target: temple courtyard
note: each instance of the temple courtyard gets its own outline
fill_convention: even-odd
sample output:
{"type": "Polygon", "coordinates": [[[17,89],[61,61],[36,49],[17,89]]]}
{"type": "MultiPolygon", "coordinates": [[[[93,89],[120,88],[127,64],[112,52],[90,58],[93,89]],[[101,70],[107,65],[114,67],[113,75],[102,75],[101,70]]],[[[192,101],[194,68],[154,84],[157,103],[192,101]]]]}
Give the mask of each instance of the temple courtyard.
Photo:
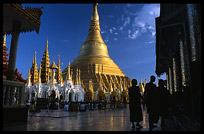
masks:
{"type": "MultiPolygon", "coordinates": [[[[88,109],[84,112],[78,112],[64,111],[63,109],[55,110],[40,110],[42,111],[34,114],[30,113],[29,112],[27,123],[22,123],[6,125],[4,123],[3,128],[3,130],[6,131],[150,131],[149,128],[148,121],[148,117],[146,108],[143,108],[143,122],[139,123],[143,126],[143,128],[137,129],[132,130],[129,115],[129,108],[127,105],[127,108],[110,108],[99,110],[88,110],[88,109]]],[[[161,128],[160,123],[160,119],[157,125],[157,128],[153,128],[152,132],[153,131],[179,131],[179,129],[175,124],[173,119],[167,119],[165,122],[167,126],[163,128],[161,128]]]]}

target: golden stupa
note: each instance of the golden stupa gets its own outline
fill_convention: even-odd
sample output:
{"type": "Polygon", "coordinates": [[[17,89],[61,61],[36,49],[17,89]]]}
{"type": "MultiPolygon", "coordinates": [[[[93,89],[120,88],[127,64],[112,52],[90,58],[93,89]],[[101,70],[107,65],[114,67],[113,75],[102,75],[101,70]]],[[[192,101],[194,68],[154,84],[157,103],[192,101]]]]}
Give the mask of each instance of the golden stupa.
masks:
{"type": "MultiPolygon", "coordinates": [[[[108,50],[107,47],[102,38],[100,32],[99,17],[97,9],[98,4],[96,3],[97,4],[93,4],[94,9],[93,13],[91,17],[91,21],[88,35],[85,41],[82,45],[78,56],[72,63],[71,65],[71,69],[73,72],[73,81],[77,81],[75,80],[76,74],[76,68],[80,69],[81,73],[80,76],[81,74],[82,87],[84,87],[85,94],[84,99],[85,97],[85,101],[97,100],[98,101],[105,98],[107,99],[108,95],[113,99],[113,98],[117,100],[124,101],[128,100],[127,96],[127,92],[128,88],[130,85],[131,81],[124,73],[114,62],[109,56],[108,50]],[[96,97],[96,93],[97,91],[97,95],[96,97]],[[89,84],[92,83],[92,85],[89,84]]],[[[67,72],[68,72],[66,67],[62,73],[63,79],[64,80],[66,80],[67,72]]]]}

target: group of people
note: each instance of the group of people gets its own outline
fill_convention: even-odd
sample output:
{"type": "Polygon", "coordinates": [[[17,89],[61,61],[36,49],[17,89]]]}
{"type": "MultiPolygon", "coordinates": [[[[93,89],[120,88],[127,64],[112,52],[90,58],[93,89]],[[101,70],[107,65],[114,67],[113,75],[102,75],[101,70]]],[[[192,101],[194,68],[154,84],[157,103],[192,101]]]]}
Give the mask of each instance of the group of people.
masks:
{"type": "Polygon", "coordinates": [[[130,118],[130,122],[132,122],[132,127],[134,130],[135,126],[134,122],[136,122],[136,127],[140,128],[144,127],[139,124],[142,120],[143,122],[143,114],[141,106],[141,102],[144,102],[147,108],[148,117],[149,121],[149,128],[151,129],[158,126],[153,125],[155,124],[153,123],[158,123],[159,117],[161,117],[161,127],[164,127],[165,125],[164,119],[168,117],[169,111],[168,106],[169,108],[169,101],[168,103],[169,93],[164,85],[166,84],[164,82],[161,78],[159,81],[159,85],[158,87],[154,84],[155,80],[155,76],[152,75],[150,78],[150,82],[146,84],[144,93],[142,96],[140,92],[139,86],[137,86],[137,80],[135,79],[132,80],[132,88],[131,86],[128,90],[129,96],[129,102],[130,118]]]}

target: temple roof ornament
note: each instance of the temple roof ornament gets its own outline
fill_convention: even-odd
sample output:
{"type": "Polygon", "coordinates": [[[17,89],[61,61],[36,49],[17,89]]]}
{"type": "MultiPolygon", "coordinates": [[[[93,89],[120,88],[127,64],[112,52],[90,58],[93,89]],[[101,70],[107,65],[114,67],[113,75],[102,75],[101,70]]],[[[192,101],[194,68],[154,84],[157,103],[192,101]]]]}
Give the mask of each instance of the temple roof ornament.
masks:
{"type": "Polygon", "coordinates": [[[98,21],[99,20],[99,16],[97,10],[98,3],[94,3],[93,5],[94,11],[91,17],[91,20],[97,20],[98,21]]]}
{"type": "Polygon", "coordinates": [[[16,21],[21,23],[21,26],[19,28],[19,32],[30,32],[35,30],[38,34],[39,32],[40,25],[41,23],[40,18],[42,14],[42,8],[44,7],[38,8],[33,8],[27,7],[24,9],[23,9],[21,4],[3,4],[3,32],[4,30],[7,34],[11,34],[13,30],[12,27],[13,23],[17,22],[16,21]],[[6,23],[8,22],[8,18],[10,23],[6,23]]]}

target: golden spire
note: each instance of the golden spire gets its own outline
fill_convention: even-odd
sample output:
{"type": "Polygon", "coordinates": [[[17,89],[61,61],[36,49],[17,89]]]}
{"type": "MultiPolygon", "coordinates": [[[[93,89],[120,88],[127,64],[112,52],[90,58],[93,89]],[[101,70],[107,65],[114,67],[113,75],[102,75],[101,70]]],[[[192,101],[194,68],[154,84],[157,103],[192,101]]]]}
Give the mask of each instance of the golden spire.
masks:
{"type": "Polygon", "coordinates": [[[41,81],[42,83],[46,83],[46,85],[49,81],[49,76],[50,78],[52,74],[50,68],[49,69],[50,63],[49,55],[48,48],[48,40],[47,38],[46,47],[46,48],[44,52],[41,64],[42,70],[41,77],[41,81]]]}
{"type": "Polygon", "coordinates": [[[60,55],[58,55],[58,67],[60,67],[60,55]]]}
{"type": "Polygon", "coordinates": [[[70,75],[71,71],[70,73],[70,62],[69,62],[67,70],[67,79],[65,80],[71,80],[72,79],[70,75]]]}
{"type": "Polygon", "coordinates": [[[32,66],[30,72],[31,70],[30,74],[31,72],[31,81],[34,85],[38,80],[38,70],[36,60],[36,50],[35,53],[35,58],[34,56],[32,66]]]}
{"type": "Polygon", "coordinates": [[[47,38],[46,47],[46,51],[48,51],[48,40],[47,38]]]}
{"type": "Polygon", "coordinates": [[[30,69],[29,69],[28,73],[27,86],[31,86],[31,78],[30,69]]]}
{"type": "Polygon", "coordinates": [[[40,64],[38,76],[38,83],[41,83],[41,64],[40,64]]]}
{"type": "Polygon", "coordinates": [[[61,76],[62,74],[60,64],[60,56],[58,54],[58,63],[57,76],[57,80],[60,85],[62,82],[61,76]]]}
{"type": "Polygon", "coordinates": [[[94,3],[93,5],[94,11],[91,17],[91,20],[95,20],[99,21],[99,16],[97,10],[98,3],[94,3]]]}
{"type": "Polygon", "coordinates": [[[33,60],[32,64],[34,64],[34,58],[33,56],[33,60]]]}
{"type": "MultiPolygon", "coordinates": [[[[101,72],[102,76],[101,78],[103,83],[103,86],[105,90],[110,91],[109,87],[110,81],[110,79],[106,77],[109,76],[107,75],[112,76],[121,77],[124,79],[129,79],[123,72],[114,62],[109,56],[108,50],[106,45],[103,40],[100,32],[99,17],[97,9],[98,5],[99,4],[94,4],[92,8],[92,13],[90,16],[90,25],[88,35],[86,39],[82,45],[81,46],[80,51],[78,56],[72,63],[70,67],[75,71],[78,66],[80,67],[81,73],[82,75],[80,76],[81,82],[83,79],[85,87],[89,86],[88,80],[92,79],[93,83],[93,88],[95,92],[97,90],[99,85],[98,84],[96,75],[101,74],[98,72],[101,72]],[[99,68],[98,65],[102,65],[99,68]]],[[[63,77],[66,77],[68,74],[67,67],[63,72],[63,77]]],[[[120,83],[116,83],[115,85],[112,84],[112,88],[114,88],[113,86],[116,86],[120,83]]],[[[123,86],[123,90],[127,89],[127,87],[124,87],[124,83],[123,86]]],[[[85,99],[86,99],[89,94],[85,94],[85,99]]],[[[112,83],[116,82],[112,80],[112,83]]],[[[76,79],[73,80],[75,80],[78,78],[76,77],[75,76],[76,79]]],[[[126,84],[128,87],[127,83],[126,84]]]]}
{"type": "Polygon", "coordinates": [[[100,31],[99,18],[97,10],[97,5],[99,4],[94,4],[94,8],[93,13],[91,17],[91,21],[89,29],[89,32],[85,42],[84,43],[81,47],[80,49],[79,56],[77,57],[84,56],[101,56],[109,58],[109,56],[108,52],[107,47],[104,42],[101,35],[100,31]]]}
{"type": "Polygon", "coordinates": [[[3,46],[6,46],[6,32],[4,35],[3,46]]]}
{"type": "Polygon", "coordinates": [[[36,64],[36,50],[35,53],[34,61],[36,64]]]}
{"type": "Polygon", "coordinates": [[[35,52],[34,65],[34,83],[36,83],[38,79],[38,72],[36,58],[36,50],[35,52]]]}

